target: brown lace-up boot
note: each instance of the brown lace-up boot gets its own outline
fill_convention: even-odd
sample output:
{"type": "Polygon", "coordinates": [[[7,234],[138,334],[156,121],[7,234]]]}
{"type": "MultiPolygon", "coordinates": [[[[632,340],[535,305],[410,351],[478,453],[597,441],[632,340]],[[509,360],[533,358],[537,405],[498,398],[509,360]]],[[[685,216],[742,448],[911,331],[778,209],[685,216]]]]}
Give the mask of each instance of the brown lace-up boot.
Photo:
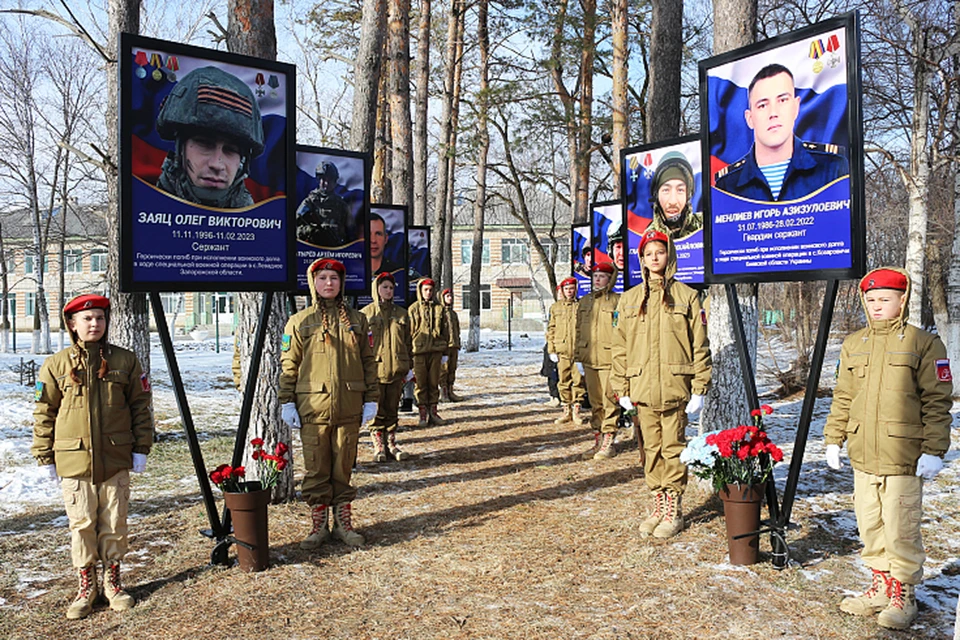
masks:
{"type": "Polygon", "coordinates": [[[77,570],[79,583],[77,595],[65,614],[68,619],[80,619],[84,618],[90,614],[92,610],[92,606],[98,595],[98,586],[96,568],[94,564],[77,570]]]}
{"type": "Polygon", "coordinates": [[[341,503],[333,506],[334,523],[332,532],[333,536],[348,545],[354,547],[362,546],[365,542],[365,538],[354,530],[352,524],[352,508],[351,503],[341,503]]]}
{"type": "Polygon", "coordinates": [[[330,534],[328,527],[328,505],[318,505],[313,507],[311,515],[312,519],[312,529],[309,535],[299,545],[302,550],[313,550],[321,546],[321,544],[327,540],[330,534]]]}
{"type": "Polygon", "coordinates": [[[131,609],[134,605],[135,601],[133,597],[123,590],[121,582],[121,568],[119,561],[112,561],[104,567],[103,590],[112,610],[119,611],[123,611],[131,609]]]}

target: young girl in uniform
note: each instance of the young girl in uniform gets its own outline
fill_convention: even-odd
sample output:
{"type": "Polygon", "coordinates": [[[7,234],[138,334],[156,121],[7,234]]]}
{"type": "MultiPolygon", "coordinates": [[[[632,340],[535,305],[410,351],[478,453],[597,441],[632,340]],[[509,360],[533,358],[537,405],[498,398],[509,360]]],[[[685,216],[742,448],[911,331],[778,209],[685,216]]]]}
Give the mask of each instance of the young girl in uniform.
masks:
{"type": "Polygon", "coordinates": [[[654,496],[654,506],[650,516],[641,524],[640,533],[661,538],[673,537],[683,529],[681,501],[687,482],[687,468],[678,458],[685,447],[686,416],[700,409],[711,378],[711,357],[707,335],[706,318],[696,290],[674,279],[676,258],[672,242],[662,231],[650,230],[643,235],[640,246],[643,282],[622,295],[617,309],[618,321],[612,344],[612,385],[623,408],[638,407],[645,454],[645,480],[654,496]]]}
{"type": "Polygon", "coordinates": [[[306,471],[302,487],[302,495],[312,510],[312,530],[299,547],[314,550],[328,538],[328,506],[333,512],[333,536],[351,546],[361,546],[365,540],[352,526],[352,502],[357,492],[350,482],[357,451],[360,427],[375,418],[379,396],[377,366],[370,342],[367,317],[348,306],[343,299],[345,266],[337,260],[325,258],[312,262],[306,273],[314,304],[288,319],[281,345],[281,372],[279,396],[284,423],[301,430],[306,471]]]}

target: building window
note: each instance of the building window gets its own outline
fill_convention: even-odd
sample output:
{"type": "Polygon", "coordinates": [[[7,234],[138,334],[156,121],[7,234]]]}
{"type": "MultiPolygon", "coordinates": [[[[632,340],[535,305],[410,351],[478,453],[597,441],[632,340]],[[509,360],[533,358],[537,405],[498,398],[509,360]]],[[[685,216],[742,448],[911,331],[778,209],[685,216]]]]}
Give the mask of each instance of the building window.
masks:
{"type": "Polygon", "coordinates": [[[549,237],[543,237],[539,239],[549,262],[554,263],[559,262],[564,263],[570,261],[570,244],[568,238],[558,238],[552,239],[549,237]]]}
{"type": "MultiPolygon", "coordinates": [[[[488,283],[487,285],[481,284],[480,287],[480,296],[481,310],[489,310],[492,308],[491,287],[488,283]]],[[[461,308],[465,310],[469,308],[470,300],[470,286],[465,284],[462,288],[462,293],[461,308]]]]}
{"type": "Polygon", "coordinates": [[[183,306],[180,304],[183,294],[177,293],[161,293],[160,295],[163,309],[165,314],[173,314],[183,310],[183,306]]]}
{"type": "Polygon", "coordinates": [[[17,300],[16,302],[17,294],[15,293],[8,293],[7,297],[8,305],[8,313],[11,318],[16,318],[16,310],[17,300]]]}
{"type": "Polygon", "coordinates": [[[16,261],[12,252],[8,254],[6,261],[6,273],[10,275],[14,274],[16,269],[16,261]]]}
{"type": "MultiPolygon", "coordinates": [[[[31,274],[35,273],[37,258],[31,250],[26,250],[24,257],[24,268],[25,274],[31,274]]],[[[45,260],[43,266],[43,273],[48,273],[49,269],[49,260],[45,260]]]]}
{"type": "MultiPolygon", "coordinates": [[[[472,259],[473,239],[461,239],[461,260],[462,264],[467,265],[471,264],[472,259]]],[[[483,247],[481,263],[483,265],[490,265],[490,239],[486,237],[483,241],[483,247]]]]}
{"type": "Polygon", "coordinates": [[[66,249],[64,252],[64,273],[82,273],[83,269],[83,253],[82,249],[66,249]]]}
{"type": "Polygon", "coordinates": [[[529,263],[529,250],[525,241],[521,239],[505,238],[501,240],[502,264],[524,264],[529,263]]]}
{"type": "Polygon", "coordinates": [[[25,292],[25,316],[33,316],[36,311],[36,294],[33,292],[25,292]]]}
{"type": "Polygon", "coordinates": [[[103,251],[97,251],[90,254],[91,272],[94,273],[105,273],[107,269],[107,253],[103,251]]]}

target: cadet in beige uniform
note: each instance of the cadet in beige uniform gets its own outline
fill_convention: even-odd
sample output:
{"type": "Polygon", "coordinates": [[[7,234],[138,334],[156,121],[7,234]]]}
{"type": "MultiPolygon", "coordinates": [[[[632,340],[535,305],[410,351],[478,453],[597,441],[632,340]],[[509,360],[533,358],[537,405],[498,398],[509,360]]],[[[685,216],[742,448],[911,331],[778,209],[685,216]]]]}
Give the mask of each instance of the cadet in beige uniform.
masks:
{"type": "Polygon", "coordinates": [[[546,339],[546,344],[550,360],[556,363],[558,372],[558,389],[563,410],[563,414],[554,423],[559,424],[573,423],[578,426],[582,423],[580,413],[582,399],[586,391],[582,377],[574,361],[574,356],[576,341],[576,325],[578,304],[577,293],[577,282],[575,278],[569,277],[562,281],[557,288],[559,296],[550,308],[546,339]]]}
{"type": "Polygon", "coordinates": [[[130,491],[129,471],[144,472],[154,435],[150,384],[137,358],[132,352],[107,343],[110,302],[103,296],[88,294],[73,298],[64,306],[63,315],[73,346],[46,359],[39,373],[36,388],[35,426],[31,453],[55,481],[60,477],[71,533],[72,564],[78,570],[79,590],[65,615],[72,619],[85,618],[90,612],[100,590],[97,580],[96,563],[101,562],[104,568],[102,592],[114,610],[128,610],[134,605],[134,599],[121,588],[120,564],[128,548],[127,514],[130,491]]]}
{"type": "Polygon", "coordinates": [[[582,455],[584,459],[602,459],[615,457],[616,453],[614,441],[617,428],[618,411],[617,399],[612,393],[609,383],[609,376],[611,363],[610,352],[614,330],[617,322],[616,309],[620,295],[611,291],[616,279],[616,268],[611,262],[600,262],[593,267],[593,291],[578,302],[574,361],[583,367],[586,386],[592,409],[591,424],[594,434],[594,445],[582,455]]]}
{"type": "Polygon", "coordinates": [[[374,449],[374,461],[387,462],[388,455],[398,462],[409,456],[396,444],[396,434],[399,422],[398,411],[403,382],[409,375],[412,379],[411,337],[407,311],[393,303],[395,288],[395,277],[388,272],[381,272],[374,280],[372,287],[373,302],[360,311],[367,317],[369,325],[369,336],[377,364],[380,395],[377,413],[371,427],[374,449]]]}
{"type": "Polygon", "coordinates": [[[303,549],[316,549],[328,538],[328,505],[333,511],[333,536],[351,546],[364,545],[364,538],[352,528],[352,504],[357,492],[351,484],[352,469],[356,459],[360,427],[375,418],[379,396],[377,365],[370,342],[367,318],[344,302],[342,294],[346,268],[339,261],[327,258],[317,260],[308,267],[307,276],[313,303],[290,318],[286,324],[281,346],[281,371],[279,395],[284,423],[301,430],[306,471],[302,486],[302,495],[312,510],[312,530],[299,547],[303,549]]]}
{"type": "Polygon", "coordinates": [[[450,342],[448,321],[444,307],[435,300],[435,282],[429,278],[422,278],[417,285],[417,300],[407,309],[410,322],[416,387],[415,391],[417,403],[419,407],[419,420],[418,427],[423,428],[429,424],[446,425],[450,422],[441,418],[438,413],[440,369],[446,360],[450,342]]]}
{"type": "Polygon", "coordinates": [[[620,405],[628,409],[637,404],[645,457],[645,481],[654,496],[654,506],[650,516],[641,524],[640,533],[661,538],[671,538],[683,529],[681,498],[687,484],[687,467],[679,460],[686,443],[687,414],[698,412],[710,383],[712,362],[707,335],[706,318],[696,291],[673,278],[676,271],[676,257],[672,242],[666,234],[656,230],[647,230],[641,241],[643,283],[622,295],[618,308],[618,326],[614,334],[611,385],[620,398],[620,405]]]}
{"type": "Polygon", "coordinates": [[[461,343],[461,335],[459,317],[453,306],[454,299],[452,289],[444,289],[441,296],[443,307],[446,314],[449,336],[449,345],[445,354],[448,358],[441,365],[441,370],[439,384],[441,402],[460,402],[463,398],[454,393],[454,387],[461,343]]]}
{"type": "Polygon", "coordinates": [[[824,428],[827,463],[833,469],[841,469],[840,448],[845,441],[854,471],[854,506],[863,549],[860,556],[873,573],[872,586],[861,596],[844,598],[839,608],[854,615],[872,615],[879,612],[878,625],[894,629],[908,629],[918,614],[914,589],[922,580],[925,555],[921,534],[923,479],[932,480],[942,468],[942,459],[950,446],[952,376],[944,345],[939,337],[906,323],[910,284],[906,271],[883,267],[870,272],[860,281],[861,299],[866,312],[868,326],[848,336],[842,345],[832,406],[824,428]]]}

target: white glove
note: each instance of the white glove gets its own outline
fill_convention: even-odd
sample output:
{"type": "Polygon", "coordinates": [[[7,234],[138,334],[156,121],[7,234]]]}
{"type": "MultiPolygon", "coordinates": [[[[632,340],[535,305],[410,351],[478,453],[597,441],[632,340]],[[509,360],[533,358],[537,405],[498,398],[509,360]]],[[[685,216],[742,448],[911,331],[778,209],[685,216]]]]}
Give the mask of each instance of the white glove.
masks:
{"type": "Polygon", "coordinates": [[[825,456],[827,464],[832,470],[840,470],[842,466],[840,459],[840,446],[833,444],[826,445],[825,456]]]}
{"type": "Polygon", "coordinates": [[[580,374],[581,375],[585,375],[585,370],[583,364],[577,361],[576,366],[580,374]]]}
{"type": "Polygon", "coordinates": [[[145,471],[147,462],[147,454],[133,453],[133,464],[132,471],[135,473],[142,473],[145,471]]]}
{"type": "Polygon", "coordinates": [[[686,407],[685,412],[689,415],[695,414],[702,409],[703,405],[703,395],[693,394],[690,399],[686,407]]]}
{"type": "Polygon", "coordinates": [[[619,404],[624,410],[629,411],[634,409],[630,396],[621,396],[619,399],[619,404]]]}
{"type": "Polygon", "coordinates": [[[441,364],[447,364],[448,360],[449,360],[449,356],[445,355],[444,354],[441,358],[441,364]]]}
{"type": "Polygon", "coordinates": [[[281,407],[281,417],[282,421],[294,429],[300,429],[302,425],[296,408],[296,404],[292,402],[288,403],[284,403],[281,407]]]}
{"type": "Polygon", "coordinates": [[[414,379],[415,375],[413,370],[411,368],[405,376],[403,381],[405,383],[409,382],[414,379]]]}
{"type": "Polygon", "coordinates": [[[362,410],[362,417],[361,421],[364,426],[371,422],[376,416],[377,412],[377,402],[364,402],[362,410]]]}
{"type": "Polygon", "coordinates": [[[554,363],[558,363],[559,361],[559,357],[557,354],[553,353],[549,353],[548,355],[550,360],[554,363]]]}
{"type": "Polygon", "coordinates": [[[941,457],[922,453],[917,463],[916,476],[921,477],[927,480],[932,480],[942,470],[943,464],[941,457]]]}
{"type": "Polygon", "coordinates": [[[42,476],[45,471],[49,481],[58,485],[60,484],[60,479],[57,472],[56,465],[54,464],[48,464],[40,467],[42,474],[42,476]]]}

